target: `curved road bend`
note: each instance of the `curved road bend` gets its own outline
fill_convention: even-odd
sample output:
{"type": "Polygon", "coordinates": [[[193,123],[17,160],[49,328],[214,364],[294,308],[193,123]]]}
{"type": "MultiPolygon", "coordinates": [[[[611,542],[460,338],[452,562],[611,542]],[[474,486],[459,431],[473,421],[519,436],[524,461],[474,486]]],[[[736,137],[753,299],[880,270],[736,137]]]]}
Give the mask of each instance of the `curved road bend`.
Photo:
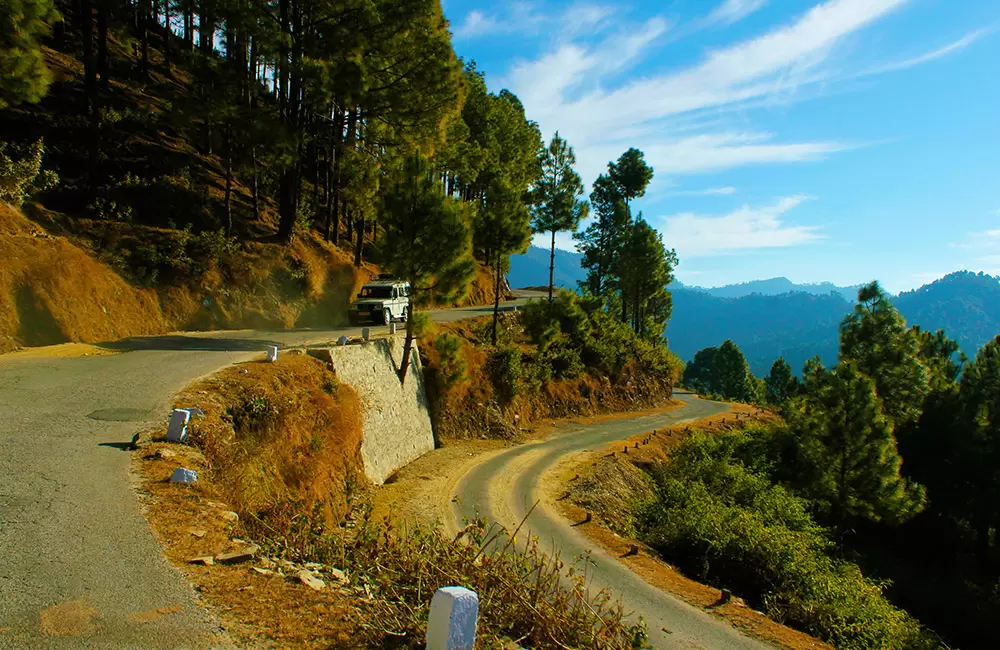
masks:
{"type": "Polygon", "coordinates": [[[470,471],[457,486],[458,500],[452,512],[456,529],[460,529],[458,522],[481,515],[512,529],[521,521],[534,503],[540,502],[521,529],[538,538],[542,548],[556,547],[565,561],[589,552],[594,565],[588,569],[595,591],[605,588],[621,599],[626,610],[645,619],[652,646],[656,648],[763,649],[771,646],[744,636],[726,623],[648,584],[625,565],[590,541],[585,535],[568,524],[543,497],[539,484],[543,475],[565,454],[593,449],[646,431],[712,415],[729,410],[725,404],[700,400],[691,395],[676,393],[685,404],[681,409],[624,420],[613,420],[589,424],[567,424],[540,443],[517,446],[490,458],[470,471]]]}
{"type": "MultiPolygon", "coordinates": [[[[326,331],[214,332],[131,339],[105,346],[128,351],[118,355],[75,358],[30,358],[0,357],[0,648],[202,648],[231,646],[225,635],[198,604],[196,594],[180,572],[169,564],[143,516],[129,482],[129,454],[121,451],[120,443],[129,441],[137,428],[165,422],[172,397],[191,381],[232,364],[256,358],[270,345],[307,345],[333,341],[342,334],[359,334],[359,327],[326,331]],[[150,613],[159,608],[172,613],[150,613]]],[[[435,321],[452,321],[491,313],[487,307],[432,311],[435,321]]]]}

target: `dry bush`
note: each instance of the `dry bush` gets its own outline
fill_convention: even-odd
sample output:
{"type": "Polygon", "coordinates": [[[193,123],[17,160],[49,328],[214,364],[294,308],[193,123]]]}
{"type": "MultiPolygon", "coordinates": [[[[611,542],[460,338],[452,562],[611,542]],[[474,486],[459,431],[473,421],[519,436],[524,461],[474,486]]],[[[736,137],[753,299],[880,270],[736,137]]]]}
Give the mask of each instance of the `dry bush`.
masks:
{"type": "Polygon", "coordinates": [[[357,616],[359,630],[353,642],[361,647],[423,647],[431,597],[437,588],[445,586],[464,586],[478,593],[480,607],[477,648],[507,648],[510,641],[527,648],[572,648],[621,649],[642,647],[646,639],[645,625],[627,622],[622,607],[605,592],[588,593],[587,567],[590,558],[582,558],[571,567],[539,548],[537,538],[515,545],[519,528],[510,533],[497,525],[490,526],[483,520],[472,521],[454,540],[445,539],[438,528],[419,527],[396,530],[390,520],[372,522],[364,515],[355,528],[326,537],[315,545],[310,559],[346,568],[357,591],[364,594],[357,616]]]}

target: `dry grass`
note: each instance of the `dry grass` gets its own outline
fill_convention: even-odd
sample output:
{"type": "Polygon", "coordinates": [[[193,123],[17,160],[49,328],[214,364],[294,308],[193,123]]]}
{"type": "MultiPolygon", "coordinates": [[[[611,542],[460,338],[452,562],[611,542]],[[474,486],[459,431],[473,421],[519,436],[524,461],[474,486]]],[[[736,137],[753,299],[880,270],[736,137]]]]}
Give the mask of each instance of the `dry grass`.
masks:
{"type": "Polygon", "coordinates": [[[224,499],[246,517],[242,527],[253,533],[267,532],[271,537],[282,538],[298,527],[293,520],[304,513],[317,518],[316,526],[332,526],[341,522],[350,509],[351,500],[369,488],[360,454],[363,437],[360,400],[351,387],[339,383],[335,374],[320,361],[304,354],[287,354],[277,363],[261,362],[237,365],[191,387],[178,398],[178,404],[200,407],[206,414],[192,425],[192,442],[205,453],[213,484],[218,485],[224,499]]]}
{"type": "MultiPolygon", "coordinates": [[[[66,237],[49,234],[8,205],[0,203],[0,255],[5,261],[0,267],[0,353],[22,347],[77,342],[91,343],[186,329],[231,329],[272,327],[289,328],[345,325],[348,304],[359,288],[378,268],[355,269],[346,255],[310,233],[300,237],[290,246],[250,243],[221,269],[214,265],[193,284],[156,290],[135,288],[83,246],[66,237]],[[289,268],[299,269],[299,278],[291,285],[277,273],[289,268]]],[[[156,237],[159,229],[143,229],[144,237],[156,237]]]]}

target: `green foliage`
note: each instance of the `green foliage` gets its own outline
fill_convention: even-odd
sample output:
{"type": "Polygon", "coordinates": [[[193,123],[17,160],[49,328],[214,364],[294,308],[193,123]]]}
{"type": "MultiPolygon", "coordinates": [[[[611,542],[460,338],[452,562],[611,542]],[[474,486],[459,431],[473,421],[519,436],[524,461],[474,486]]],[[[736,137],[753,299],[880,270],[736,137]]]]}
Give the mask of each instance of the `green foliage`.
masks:
{"type": "Polygon", "coordinates": [[[631,148],[620,156],[616,162],[608,163],[608,176],[613,184],[617,187],[620,195],[625,201],[627,209],[630,201],[644,195],[646,189],[653,176],[653,170],[645,161],[643,152],[635,148],[631,148]]]}
{"type": "Polygon", "coordinates": [[[59,177],[52,171],[42,171],[42,161],[45,151],[44,142],[40,139],[29,145],[20,146],[0,141],[0,200],[10,203],[16,207],[21,205],[26,198],[34,193],[47,190],[57,184],[59,177]]]}
{"type": "Polygon", "coordinates": [[[501,404],[509,404],[518,393],[520,380],[523,372],[522,365],[522,355],[520,349],[513,345],[508,345],[496,349],[490,357],[487,363],[487,371],[491,379],[501,404]]]}
{"type": "Polygon", "coordinates": [[[460,338],[448,332],[443,332],[434,339],[434,347],[438,357],[441,376],[446,386],[463,381],[468,373],[462,350],[463,344],[460,338]]]}
{"type": "Polygon", "coordinates": [[[814,371],[805,375],[805,396],[785,409],[790,425],[817,471],[816,480],[804,489],[837,524],[842,525],[851,518],[897,523],[906,520],[922,510],[925,504],[925,489],[900,476],[901,464],[891,422],[882,412],[882,403],[877,396],[875,383],[851,362],[844,362],[829,372],[814,371]]]}
{"type": "Polygon", "coordinates": [[[587,280],[580,282],[581,287],[588,295],[610,298],[618,284],[612,270],[619,268],[620,243],[625,240],[630,221],[626,210],[625,203],[616,186],[607,175],[601,175],[595,180],[590,197],[590,205],[597,218],[582,232],[575,233],[574,238],[582,255],[581,266],[586,270],[587,280]]]}
{"type": "Polygon", "coordinates": [[[677,379],[682,368],[680,360],[668,350],[662,341],[652,341],[639,336],[629,326],[617,321],[608,314],[599,298],[583,297],[569,291],[559,291],[551,305],[540,302],[529,303],[520,313],[525,330],[531,341],[540,346],[541,358],[548,366],[553,376],[573,377],[579,375],[584,367],[598,376],[607,376],[614,382],[632,365],[644,376],[672,383],[677,379]]]}
{"type": "Polygon", "coordinates": [[[797,392],[797,383],[792,373],[791,366],[780,356],[773,364],[765,380],[766,399],[768,404],[780,405],[797,392]]]}
{"type": "Polygon", "coordinates": [[[906,328],[906,323],[876,281],[859,289],[858,302],[852,313],[845,318],[840,327],[840,360],[854,362],[859,370],[874,380],[885,413],[895,424],[911,423],[918,418],[923,400],[929,389],[929,373],[920,359],[920,342],[914,332],[906,328]]]}
{"type": "Polygon", "coordinates": [[[383,201],[381,247],[393,253],[384,266],[393,274],[410,282],[410,295],[416,297],[433,289],[439,294],[459,294],[466,289],[474,269],[473,262],[469,257],[469,230],[462,210],[455,200],[445,196],[423,157],[415,154],[408,158],[404,166],[392,181],[383,201]]]}
{"type": "Polygon", "coordinates": [[[0,109],[26,102],[36,103],[46,94],[52,75],[45,64],[40,39],[49,33],[51,24],[61,19],[53,0],[0,0],[0,109]]]}
{"type": "Polygon", "coordinates": [[[715,436],[697,435],[681,444],[672,454],[670,462],[652,470],[658,498],[640,508],[638,515],[643,537],[673,563],[695,576],[732,589],[778,620],[810,632],[842,649],[892,649],[932,647],[917,622],[889,603],[883,595],[884,585],[863,576],[858,566],[836,558],[834,546],[823,529],[810,518],[808,502],[772,483],[768,476],[735,458],[736,450],[752,448],[753,430],[715,436]]]}
{"type": "Polygon", "coordinates": [[[672,310],[672,298],[666,287],[673,279],[673,269],[679,262],[674,250],[667,250],[663,244],[661,235],[640,217],[626,231],[627,237],[623,244],[615,269],[617,273],[621,300],[630,308],[626,318],[637,333],[652,339],[658,339],[662,337],[672,310]]]}
{"type": "Polygon", "coordinates": [[[547,148],[543,149],[539,156],[541,174],[533,189],[532,226],[535,233],[551,233],[549,292],[549,300],[552,301],[555,240],[556,233],[566,231],[575,232],[582,219],[586,217],[588,210],[588,204],[579,198],[583,195],[583,184],[580,177],[573,168],[577,160],[572,148],[556,132],[547,148]]]}

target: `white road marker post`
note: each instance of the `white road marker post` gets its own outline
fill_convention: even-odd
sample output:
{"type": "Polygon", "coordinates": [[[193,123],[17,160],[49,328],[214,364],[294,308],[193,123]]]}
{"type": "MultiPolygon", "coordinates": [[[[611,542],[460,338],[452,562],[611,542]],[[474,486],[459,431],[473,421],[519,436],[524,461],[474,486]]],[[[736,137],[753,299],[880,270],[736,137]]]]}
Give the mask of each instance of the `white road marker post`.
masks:
{"type": "Polygon", "coordinates": [[[172,442],[181,442],[187,437],[187,428],[191,415],[191,411],[187,409],[173,409],[167,430],[166,439],[172,442]]]}
{"type": "Polygon", "coordinates": [[[478,597],[476,593],[463,587],[444,587],[437,590],[432,599],[427,630],[426,645],[427,650],[474,650],[475,642],[478,614],[478,597]]]}
{"type": "Polygon", "coordinates": [[[276,362],[278,359],[278,346],[269,346],[267,352],[267,362],[276,362]]]}

